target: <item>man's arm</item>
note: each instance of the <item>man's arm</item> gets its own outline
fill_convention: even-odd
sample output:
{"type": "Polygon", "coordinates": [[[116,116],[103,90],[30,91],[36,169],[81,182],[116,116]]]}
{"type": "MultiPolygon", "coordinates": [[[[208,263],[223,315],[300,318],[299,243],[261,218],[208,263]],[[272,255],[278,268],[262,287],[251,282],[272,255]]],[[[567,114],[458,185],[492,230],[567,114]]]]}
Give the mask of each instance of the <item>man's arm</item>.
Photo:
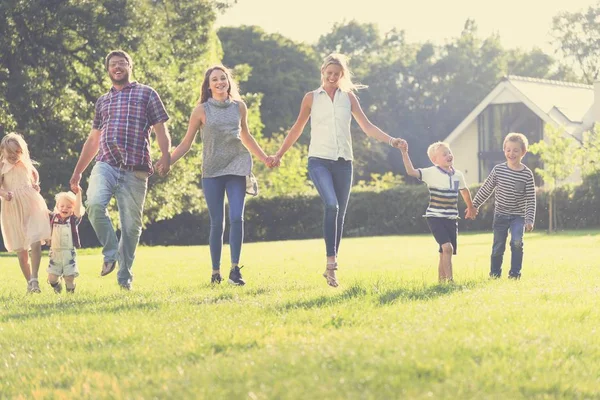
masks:
{"type": "Polygon", "coordinates": [[[92,129],[82,149],[80,156],[70,180],[71,191],[75,192],[80,183],[83,171],[87,168],[99,150],[99,142],[100,144],[101,131],[97,129],[92,129]]]}
{"type": "Polygon", "coordinates": [[[159,162],[162,166],[162,176],[168,173],[170,169],[170,156],[171,138],[166,126],[165,122],[160,122],[153,126],[156,136],[157,141],[159,145],[162,155],[159,162]]]}

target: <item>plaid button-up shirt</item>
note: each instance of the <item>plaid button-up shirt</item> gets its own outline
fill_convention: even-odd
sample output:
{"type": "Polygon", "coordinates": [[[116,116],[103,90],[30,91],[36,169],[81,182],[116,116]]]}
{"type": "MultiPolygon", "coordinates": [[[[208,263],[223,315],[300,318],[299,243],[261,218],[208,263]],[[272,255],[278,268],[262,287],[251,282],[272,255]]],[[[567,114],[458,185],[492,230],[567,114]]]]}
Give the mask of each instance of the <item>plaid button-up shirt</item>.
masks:
{"type": "Polygon", "coordinates": [[[114,166],[124,165],[148,168],[148,172],[152,173],[152,162],[150,156],[150,135],[153,125],[167,121],[169,117],[159,96],[153,88],[136,82],[131,82],[119,91],[112,87],[110,91],[99,98],[95,106],[95,116],[93,122],[93,128],[101,131],[99,151],[95,161],[102,161],[114,166]]]}

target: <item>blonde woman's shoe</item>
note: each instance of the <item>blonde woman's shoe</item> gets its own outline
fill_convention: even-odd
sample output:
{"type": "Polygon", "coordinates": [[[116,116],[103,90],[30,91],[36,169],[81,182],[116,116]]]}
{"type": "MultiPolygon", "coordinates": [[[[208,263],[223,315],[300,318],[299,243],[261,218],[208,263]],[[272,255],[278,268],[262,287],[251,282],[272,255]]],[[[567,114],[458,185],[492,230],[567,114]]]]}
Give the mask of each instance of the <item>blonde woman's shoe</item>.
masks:
{"type": "Polygon", "coordinates": [[[339,268],[337,268],[337,263],[327,263],[326,269],[323,275],[326,279],[327,280],[327,284],[332,287],[338,287],[339,285],[337,281],[336,275],[335,271],[339,268]]]}

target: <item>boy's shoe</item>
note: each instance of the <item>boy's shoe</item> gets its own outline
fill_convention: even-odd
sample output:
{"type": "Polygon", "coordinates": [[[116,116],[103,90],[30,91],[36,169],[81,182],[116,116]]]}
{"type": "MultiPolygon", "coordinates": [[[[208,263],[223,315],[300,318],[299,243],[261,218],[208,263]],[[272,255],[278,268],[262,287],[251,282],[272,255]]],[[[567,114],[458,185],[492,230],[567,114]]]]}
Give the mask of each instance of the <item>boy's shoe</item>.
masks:
{"type": "MultiPolygon", "coordinates": [[[[48,281],[48,282],[53,289],[56,294],[60,294],[62,291],[62,285],[59,279],[59,281],[53,283],[48,281]]],[[[68,292],[68,289],[67,290],[68,292]]]]}
{"type": "Polygon", "coordinates": [[[41,289],[40,289],[38,280],[37,278],[33,278],[29,280],[28,285],[27,292],[30,293],[41,293],[41,289]]]}
{"type": "Polygon", "coordinates": [[[68,293],[74,293],[76,288],[76,286],[75,284],[72,288],[68,288],[67,286],[66,291],[68,293]]]}
{"type": "Polygon", "coordinates": [[[509,272],[508,278],[510,279],[519,280],[521,277],[521,273],[515,273],[509,272]]]}
{"type": "Polygon", "coordinates": [[[242,277],[240,270],[242,267],[236,266],[230,270],[229,278],[228,282],[231,284],[240,286],[245,285],[245,282],[242,277]]]}
{"type": "Polygon", "coordinates": [[[104,262],[102,268],[100,276],[105,276],[109,274],[114,270],[116,265],[116,261],[111,261],[113,262],[104,262]]]}
{"type": "Polygon", "coordinates": [[[499,273],[493,273],[491,271],[489,275],[490,279],[499,279],[501,278],[501,274],[499,273]]]}
{"type": "Polygon", "coordinates": [[[220,284],[222,280],[221,274],[219,273],[215,274],[212,274],[211,279],[211,284],[220,284]]]}
{"type": "Polygon", "coordinates": [[[127,283],[123,284],[119,283],[119,287],[123,290],[130,291],[132,290],[132,285],[129,283],[127,283]]]}

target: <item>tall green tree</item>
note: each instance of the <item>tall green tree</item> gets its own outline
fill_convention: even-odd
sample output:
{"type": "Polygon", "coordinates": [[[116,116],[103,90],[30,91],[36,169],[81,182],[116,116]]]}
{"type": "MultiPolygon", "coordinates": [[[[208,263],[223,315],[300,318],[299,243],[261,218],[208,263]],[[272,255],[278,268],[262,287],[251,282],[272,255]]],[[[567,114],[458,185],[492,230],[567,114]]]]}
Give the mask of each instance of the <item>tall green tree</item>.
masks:
{"type": "Polygon", "coordinates": [[[242,64],[247,64],[252,68],[248,80],[241,83],[241,91],[248,93],[260,93],[264,95],[260,109],[265,128],[264,135],[268,138],[274,133],[288,130],[295,122],[303,96],[307,92],[318,87],[320,82],[319,67],[319,61],[313,49],[309,46],[292,41],[279,34],[267,34],[261,28],[254,26],[220,28],[217,33],[223,48],[223,63],[230,68],[242,64]]]}
{"type": "Polygon", "coordinates": [[[552,29],[553,42],[560,53],[567,59],[571,61],[572,65],[582,73],[584,81],[591,84],[598,79],[600,71],[600,1],[584,10],[576,12],[561,12],[553,18],[552,29]]]}
{"type": "MultiPolygon", "coordinates": [[[[49,200],[53,193],[67,188],[69,178],[85,139],[89,133],[96,99],[110,88],[111,84],[104,67],[103,58],[111,49],[122,48],[130,53],[134,60],[134,78],[157,89],[171,117],[169,125],[176,142],[184,134],[188,116],[199,95],[199,86],[205,66],[220,59],[221,51],[217,37],[212,29],[218,10],[230,5],[233,1],[197,0],[100,0],[93,2],[81,0],[7,0],[0,3],[0,118],[0,134],[15,129],[26,136],[34,159],[39,161],[43,192],[49,200]]],[[[195,166],[189,165],[190,171],[182,172],[187,163],[180,163],[173,174],[178,178],[170,180],[151,179],[146,217],[153,219],[162,214],[170,215],[197,206],[195,166]]]]}

